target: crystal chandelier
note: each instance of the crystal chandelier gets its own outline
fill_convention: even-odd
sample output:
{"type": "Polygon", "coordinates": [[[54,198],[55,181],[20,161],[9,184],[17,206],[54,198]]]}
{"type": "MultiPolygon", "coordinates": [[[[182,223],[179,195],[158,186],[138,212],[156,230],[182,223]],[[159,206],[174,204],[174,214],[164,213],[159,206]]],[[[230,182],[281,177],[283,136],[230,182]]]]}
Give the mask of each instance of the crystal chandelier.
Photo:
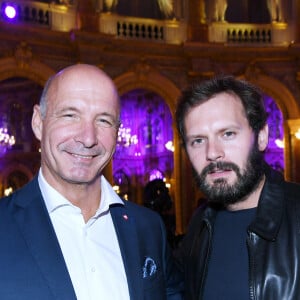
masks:
{"type": "Polygon", "coordinates": [[[15,143],[15,137],[12,135],[10,135],[7,129],[7,128],[0,127],[0,155],[1,155],[5,154],[7,150],[11,148],[15,143]]]}
{"type": "Polygon", "coordinates": [[[130,147],[131,145],[135,145],[139,142],[138,141],[137,135],[132,135],[131,130],[132,129],[128,127],[124,127],[122,123],[121,125],[118,132],[117,142],[117,146],[126,147],[130,147]]]}

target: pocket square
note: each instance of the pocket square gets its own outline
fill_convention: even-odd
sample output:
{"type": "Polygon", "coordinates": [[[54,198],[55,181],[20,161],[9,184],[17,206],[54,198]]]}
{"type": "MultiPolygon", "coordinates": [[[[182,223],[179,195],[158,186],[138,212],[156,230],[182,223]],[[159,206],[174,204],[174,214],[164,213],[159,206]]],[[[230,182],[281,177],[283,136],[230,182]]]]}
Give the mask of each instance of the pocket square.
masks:
{"type": "Polygon", "coordinates": [[[144,264],[142,269],[143,273],[143,278],[146,278],[152,276],[156,273],[157,269],[157,267],[155,261],[150,257],[146,257],[144,261],[144,264]]]}

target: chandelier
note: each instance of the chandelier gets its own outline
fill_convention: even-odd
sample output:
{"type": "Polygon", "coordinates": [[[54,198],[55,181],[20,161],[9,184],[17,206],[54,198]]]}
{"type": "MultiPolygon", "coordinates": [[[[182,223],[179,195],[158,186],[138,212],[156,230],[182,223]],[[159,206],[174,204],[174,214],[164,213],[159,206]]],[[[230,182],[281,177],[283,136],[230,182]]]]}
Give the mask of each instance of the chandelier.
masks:
{"type": "Polygon", "coordinates": [[[7,150],[11,148],[15,143],[15,137],[12,135],[10,135],[7,128],[0,127],[0,155],[1,155],[5,154],[7,150]]]}
{"type": "Polygon", "coordinates": [[[132,135],[131,130],[132,129],[128,127],[124,127],[122,123],[121,125],[118,132],[117,142],[117,146],[126,147],[130,147],[131,145],[135,145],[139,142],[138,141],[137,135],[132,135]]]}

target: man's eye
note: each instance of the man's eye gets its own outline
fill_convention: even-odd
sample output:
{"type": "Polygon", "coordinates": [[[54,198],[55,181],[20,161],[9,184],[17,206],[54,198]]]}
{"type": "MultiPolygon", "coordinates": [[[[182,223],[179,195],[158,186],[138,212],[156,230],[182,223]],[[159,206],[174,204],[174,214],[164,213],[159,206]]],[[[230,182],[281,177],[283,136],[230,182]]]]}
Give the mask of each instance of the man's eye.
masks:
{"type": "Polygon", "coordinates": [[[65,113],[67,114],[63,114],[62,117],[65,118],[70,119],[68,118],[72,119],[70,118],[76,118],[76,115],[71,113],[65,113]]]}
{"type": "Polygon", "coordinates": [[[193,147],[197,147],[201,146],[204,142],[204,139],[202,138],[195,138],[197,139],[193,139],[191,142],[191,146],[193,147]]]}
{"type": "Polygon", "coordinates": [[[235,132],[231,131],[227,131],[224,133],[224,137],[227,138],[231,138],[235,136],[237,134],[235,132]]]}
{"type": "Polygon", "coordinates": [[[114,126],[114,122],[113,121],[109,119],[102,118],[98,120],[98,122],[99,126],[109,128],[109,127],[113,127],[114,126]]]}

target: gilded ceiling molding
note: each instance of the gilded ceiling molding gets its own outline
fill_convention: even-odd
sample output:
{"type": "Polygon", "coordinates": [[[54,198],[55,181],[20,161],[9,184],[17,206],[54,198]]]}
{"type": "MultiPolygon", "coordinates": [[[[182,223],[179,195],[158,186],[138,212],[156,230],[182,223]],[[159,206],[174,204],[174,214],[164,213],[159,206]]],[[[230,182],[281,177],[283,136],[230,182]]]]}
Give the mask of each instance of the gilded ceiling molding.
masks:
{"type": "Polygon", "coordinates": [[[153,68],[142,58],[140,61],[131,66],[129,70],[133,71],[135,73],[139,80],[144,81],[142,80],[146,80],[146,79],[153,68]]]}
{"type": "Polygon", "coordinates": [[[283,114],[284,120],[291,119],[297,119],[300,117],[300,113],[298,105],[296,100],[291,92],[282,82],[275,78],[267,75],[257,66],[255,64],[251,64],[247,66],[244,76],[240,76],[256,85],[261,88],[263,92],[272,97],[277,104],[283,114]]]}
{"type": "Polygon", "coordinates": [[[32,61],[33,56],[31,47],[25,42],[23,40],[17,47],[15,53],[15,57],[17,64],[19,68],[29,68],[30,65],[32,61]]]}
{"type": "Polygon", "coordinates": [[[39,84],[43,86],[50,76],[54,75],[56,73],[53,69],[37,60],[31,55],[32,53],[25,49],[21,47],[16,50],[17,56],[19,58],[16,58],[16,54],[13,56],[0,59],[0,81],[10,78],[17,77],[22,77],[30,79],[39,84]]]}
{"type": "Polygon", "coordinates": [[[166,77],[160,74],[158,71],[148,64],[143,62],[139,62],[127,70],[129,71],[121,75],[114,79],[114,81],[118,89],[120,95],[124,94],[132,90],[137,89],[144,89],[152,91],[156,93],[162,97],[168,105],[173,116],[176,102],[180,94],[180,91],[175,84],[166,77]]]}
{"type": "Polygon", "coordinates": [[[246,79],[250,81],[257,80],[258,77],[263,74],[262,70],[256,65],[253,63],[251,63],[246,67],[245,74],[246,79]]]}

